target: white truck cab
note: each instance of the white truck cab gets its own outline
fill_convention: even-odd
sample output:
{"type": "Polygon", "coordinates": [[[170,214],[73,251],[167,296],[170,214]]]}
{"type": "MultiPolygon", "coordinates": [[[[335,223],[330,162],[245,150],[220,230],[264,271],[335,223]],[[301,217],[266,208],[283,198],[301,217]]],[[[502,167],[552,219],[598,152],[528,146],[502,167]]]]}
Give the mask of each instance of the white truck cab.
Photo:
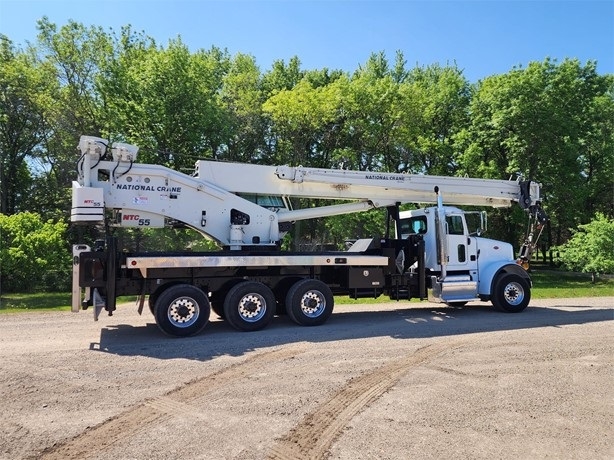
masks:
{"type": "Polygon", "coordinates": [[[493,300],[496,306],[507,311],[525,308],[530,299],[530,277],[518,264],[511,244],[479,236],[486,230],[486,222],[485,213],[480,212],[480,224],[472,232],[468,225],[468,217],[478,213],[470,211],[466,212],[454,206],[440,206],[400,212],[399,233],[401,238],[406,238],[411,234],[419,234],[423,236],[425,251],[425,268],[431,281],[430,301],[459,305],[474,300],[493,300]],[[504,274],[513,274],[513,283],[499,288],[506,289],[502,294],[506,299],[505,303],[498,302],[495,279],[504,274]]]}

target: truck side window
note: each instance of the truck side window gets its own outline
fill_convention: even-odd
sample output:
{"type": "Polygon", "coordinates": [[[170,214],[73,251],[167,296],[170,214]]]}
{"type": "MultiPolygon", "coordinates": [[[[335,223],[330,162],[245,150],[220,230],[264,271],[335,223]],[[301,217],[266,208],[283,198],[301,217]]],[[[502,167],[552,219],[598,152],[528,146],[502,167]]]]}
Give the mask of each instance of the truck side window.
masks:
{"type": "Polygon", "coordinates": [[[400,228],[401,238],[406,238],[410,234],[422,234],[426,233],[427,229],[427,221],[426,216],[419,216],[415,217],[401,219],[400,224],[400,228]]]}
{"type": "Polygon", "coordinates": [[[415,233],[422,234],[426,233],[427,229],[427,221],[425,216],[420,216],[418,217],[414,217],[410,219],[410,221],[411,233],[415,233]]]}
{"type": "Polygon", "coordinates": [[[447,215],[446,219],[448,234],[455,235],[463,235],[464,231],[463,220],[461,216],[457,215],[447,215]]]}

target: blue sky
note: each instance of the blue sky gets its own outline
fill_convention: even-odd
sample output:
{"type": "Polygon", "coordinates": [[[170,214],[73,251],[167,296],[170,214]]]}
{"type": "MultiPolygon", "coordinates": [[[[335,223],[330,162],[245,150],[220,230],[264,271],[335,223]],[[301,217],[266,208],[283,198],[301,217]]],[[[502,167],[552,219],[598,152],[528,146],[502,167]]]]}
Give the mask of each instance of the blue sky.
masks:
{"type": "Polygon", "coordinates": [[[304,69],[340,69],[351,72],[366,62],[371,53],[384,51],[391,64],[398,49],[404,53],[408,68],[437,63],[443,65],[456,63],[471,82],[495,74],[506,73],[515,66],[525,66],[532,61],[542,61],[547,57],[561,61],[565,58],[578,58],[583,65],[588,60],[597,60],[599,74],[614,73],[614,0],[586,1],[543,0],[539,1],[509,1],[487,0],[472,1],[356,0],[172,0],[0,0],[0,31],[18,45],[36,41],[36,20],[45,15],[60,27],[70,19],[84,24],[119,30],[122,25],[131,24],[134,30],[143,31],[161,45],[178,36],[193,50],[214,46],[227,49],[230,54],[242,53],[253,55],[262,72],[269,69],[275,60],[298,56],[304,69]]]}

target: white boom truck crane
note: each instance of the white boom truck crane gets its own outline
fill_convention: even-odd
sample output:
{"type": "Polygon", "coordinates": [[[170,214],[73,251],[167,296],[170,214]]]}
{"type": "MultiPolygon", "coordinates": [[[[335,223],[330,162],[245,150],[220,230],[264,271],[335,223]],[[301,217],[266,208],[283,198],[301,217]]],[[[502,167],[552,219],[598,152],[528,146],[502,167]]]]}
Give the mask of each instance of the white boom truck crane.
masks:
{"type": "Polygon", "coordinates": [[[334,295],[348,295],[352,298],[387,296],[393,299],[426,298],[456,306],[474,300],[491,301],[498,310],[520,313],[530,301],[530,279],[525,269],[536,243],[535,234],[547,219],[540,206],[539,183],[526,182],[280,166],[268,166],[198,160],[193,176],[157,165],[136,163],[138,147],[115,142],[109,149],[104,139],[83,136],[79,142],[78,180],[73,183],[71,221],[76,224],[105,225],[106,239],[92,247],[81,244],[73,246],[73,312],[93,306],[95,320],[104,308],[110,316],[116,308],[116,296],[136,295],[141,313],[146,299],[160,329],[171,336],[187,336],[199,333],[208,322],[211,308],[238,330],[249,331],[264,328],[276,313],[286,312],[299,325],[320,325],[333,313],[334,295]],[[357,240],[348,251],[288,252],[279,250],[280,240],[295,221],[354,212],[383,207],[389,209],[386,237],[357,240]],[[161,227],[180,223],[217,241],[223,249],[214,252],[132,253],[120,250],[108,227],[161,227]],[[444,198],[447,204],[503,207],[517,203],[527,211],[533,221],[518,259],[514,258],[512,244],[482,238],[467,227],[467,212],[443,204],[444,198]],[[293,210],[290,204],[291,196],[334,200],[330,205],[293,210]],[[399,213],[399,204],[436,202],[436,206],[399,213]],[[391,236],[391,221],[397,234],[391,236]]]}

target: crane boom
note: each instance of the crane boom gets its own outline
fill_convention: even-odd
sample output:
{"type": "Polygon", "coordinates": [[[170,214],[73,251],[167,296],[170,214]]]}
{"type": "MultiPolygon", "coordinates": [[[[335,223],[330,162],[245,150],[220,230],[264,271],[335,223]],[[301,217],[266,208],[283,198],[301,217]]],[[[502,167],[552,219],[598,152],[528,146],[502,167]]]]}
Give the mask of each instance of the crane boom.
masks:
{"type": "MultiPolygon", "coordinates": [[[[428,203],[437,203],[437,196],[433,191],[436,185],[444,196],[447,204],[456,205],[484,205],[494,207],[507,207],[523,199],[519,181],[395,173],[387,173],[333,169],[281,166],[265,166],[218,162],[202,160],[197,162],[198,177],[212,182],[234,193],[254,193],[255,189],[260,194],[328,199],[357,200],[369,200],[373,202],[428,203]]],[[[539,202],[540,185],[534,182],[530,182],[530,205],[539,202]]]]}
{"type": "Polygon", "coordinates": [[[444,196],[447,204],[470,205],[509,206],[516,202],[525,208],[539,202],[539,184],[532,182],[371,172],[284,166],[269,166],[199,160],[192,176],[158,165],[136,163],[138,148],[127,144],[113,144],[112,161],[108,160],[102,138],[82,137],[80,144],[81,156],[78,180],[74,182],[72,222],[104,221],[106,208],[114,211],[113,225],[133,227],[162,227],[170,220],[187,225],[227,246],[236,249],[246,246],[276,244],[283,233],[279,228],[279,223],[343,214],[408,203],[432,203],[437,201],[436,186],[444,196]],[[290,205],[291,197],[298,197],[334,200],[334,204],[295,210],[290,205]]]}

